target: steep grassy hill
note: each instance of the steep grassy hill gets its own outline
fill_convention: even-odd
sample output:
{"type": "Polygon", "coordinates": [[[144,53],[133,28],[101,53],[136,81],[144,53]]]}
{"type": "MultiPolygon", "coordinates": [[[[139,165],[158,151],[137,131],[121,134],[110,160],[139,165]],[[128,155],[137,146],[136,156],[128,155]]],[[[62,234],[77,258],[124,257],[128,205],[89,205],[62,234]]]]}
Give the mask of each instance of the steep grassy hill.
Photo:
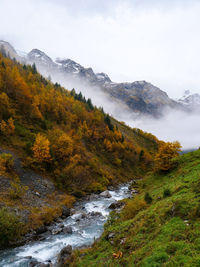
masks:
{"type": "Polygon", "coordinates": [[[94,244],[93,248],[75,252],[73,256],[73,263],[69,266],[136,266],[141,267],[182,266],[195,267],[200,266],[200,150],[183,155],[175,160],[176,168],[167,173],[157,174],[148,174],[144,179],[136,181],[134,186],[139,191],[139,195],[134,195],[132,199],[127,200],[124,209],[119,213],[113,212],[105,227],[105,230],[100,240],[94,244]]]}

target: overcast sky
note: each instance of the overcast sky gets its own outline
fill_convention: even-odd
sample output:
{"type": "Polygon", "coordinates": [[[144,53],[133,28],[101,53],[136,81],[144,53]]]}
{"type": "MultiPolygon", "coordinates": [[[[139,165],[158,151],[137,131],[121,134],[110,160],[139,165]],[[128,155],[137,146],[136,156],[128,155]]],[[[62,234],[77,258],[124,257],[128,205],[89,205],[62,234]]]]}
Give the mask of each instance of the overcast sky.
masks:
{"type": "Polygon", "coordinates": [[[189,89],[193,92],[200,92],[200,14],[200,1],[188,0],[122,0],[23,0],[0,0],[0,39],[6,40],[12,43],[15,48],[27,52],[33,48],[37,48],[42,50],[52,57],[65,57],[70,58],[87,67],[91,66],[96,72],[102,71],[107,73],[113,81],[125,81],[146,80],[159,87],[173,97],[180,97],[185,89],[189,89]]]}

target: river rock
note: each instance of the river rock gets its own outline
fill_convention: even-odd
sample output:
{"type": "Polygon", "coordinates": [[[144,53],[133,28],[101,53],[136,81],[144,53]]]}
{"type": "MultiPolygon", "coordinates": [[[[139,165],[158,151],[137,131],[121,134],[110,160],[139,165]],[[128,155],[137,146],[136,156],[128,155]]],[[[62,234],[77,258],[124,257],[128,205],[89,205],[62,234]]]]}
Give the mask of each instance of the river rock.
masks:
{"type": "Polygon", "coordinates": [[[36,235],[38,235],[42,234],[48,230],[48,228],[44,225],[43,225],[36,230],[36,235]]]}
{"type": "Polygon", "coordinates": [[[102,213],[101,212],[97,212],[93,211],[88,214],[91,216],[102,216],[102,213]]]}
{"type": "Polygon", "coordinates": [[[58,223],[62,223],[63,220],[59,217],[57,218],[55,218],[54,221],[58,223]]]}
{"type": "Polygon", "coordinates": [[[131,193],[136,194],[140,193],[136,190],[134,189],[133,189],[132,188],[131,193]]]}
{"type": "Polygon", "coordinates": [[[36,266],[38,267],[52,267],[53,266],[52,263],[42,263],[38,265],[36,266]]]}
{"type": "Polygon", "coordinates": [[[65,247],[61,250],[61,251],[58,256],[57,262],[58,262],[57,266],[60,267],[64,266],[62,265],[67,266],[70,266],[68,265],[67,264],[67,260],[69,260],[72,253],[72,247],[73,246],[69,245],[65,247]],[[65,265],[64,264],[65,262],[65,265]]]}
{"type": "Polygon", "coordinates": [[[72,227],[71,226],[67,226],[63,228],[63,233],[68,234],[72,234],[72,227]]]}
{"type": "Polygon", "coordinates": [[[87,214],[85,212],[81,214],[81,218],[83,219],[87,217],[87,214]]]}
{"type": "Polygon", "coordinates": [[[118,209],[122,207],[124,204],[125,203],[119,202],[116,202],[112,203],[109,207],[109,209],[114,209],[112,210],[117,209],[118,209]]]}
{"type": "Polygon", "coordinates": [[[62,209],[62,213],[61,218],[63,218],[63,219],[70,216],[70,208],[68,208],[65,206],[63,206],[62,209]]]}
{"type": "Polygon", "coordinates": [[[109,241],[113,239],[115,237],[115,233],[112,232],[110,233],[106,236],[106,240],[110,240],[109,241]]]}
{"type": "Polygon", "coordinates": [[[122,238],[120,242],[120,245],[123,245],[125,243],[126,239],[127,238],[122,238]]]}
{"type": "Polygon", "coordinates": [[[58,228],[64,228],[65,227],[63,223],[61,224],[60,225],[59,223],[58,228]]]}
{"type": "Polygon", "coordinates": [[[40,263],[36,260],[31,260],[29,264],[30,267],[34,267],[38,265],[40,263]]]}
{"type": "Polygon", "coordinates": [[[95,194],[91,194],[89,197],[89,200],[92,201],[97,199],[98,197],[99,196],[95,194]]]}
{"type": "Polygon", "coordinates": [[[57,228],[56,228],[52,230],[52,235],[56,235],[62,232],[63,230],[63,228],[59,228],[61,227],[57,228]]]}
{"type": "Polygon", "coordinates": [[[110,198],[112,197],[108,190],[105,191],[100,194],[101,197],[110,198]]]}

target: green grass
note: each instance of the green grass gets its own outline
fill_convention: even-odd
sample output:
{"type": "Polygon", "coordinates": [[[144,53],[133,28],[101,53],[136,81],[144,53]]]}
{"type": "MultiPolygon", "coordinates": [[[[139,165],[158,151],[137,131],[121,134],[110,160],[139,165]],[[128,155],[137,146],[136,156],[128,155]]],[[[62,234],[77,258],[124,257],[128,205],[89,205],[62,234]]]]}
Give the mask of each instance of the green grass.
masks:
{"type": "Polygon", "coordinates": [[[105,230],[99,242],[96,242],[92,248],[82,251],[76,251],[74,254],[74,260],[71,266],[124,266],[155,267],[166,266],[170,267],[179,266],[188,266],[195,267],[200,266],[200,150],[180,156],[177,161],[178,165],[175,169],[166,174],[150,174],[138,183],[140,194],[131,200],[127,200],[127,204],[120,214],[113,212],[109,220],[105,226],[105,230]],[[153,199],[152,203],[144,205],[144,197],[147,191],[153,199]],[[112,254],[118,252],[122,252],[123,256],[117,259],[112,254]],[[114,239],[110,240],[107,239],[109,233],[115,233],[114,239]],[[166,195],[166,190],[171,193],[166,195]]]}

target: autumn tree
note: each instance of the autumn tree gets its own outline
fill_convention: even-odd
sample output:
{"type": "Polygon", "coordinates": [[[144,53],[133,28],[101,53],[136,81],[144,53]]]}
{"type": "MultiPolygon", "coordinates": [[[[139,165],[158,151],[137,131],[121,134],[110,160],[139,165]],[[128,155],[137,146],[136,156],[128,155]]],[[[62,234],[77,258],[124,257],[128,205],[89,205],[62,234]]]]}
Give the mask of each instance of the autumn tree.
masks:
{"type": "Polygon", "coordinates": [[[10,119],[6,122],[3,120],[1,121],[0,126],[0,131],[5,135],[13,135],[15,131],[15,129],[14,120],[12,118],[8,118],[10,119]]]}
{"type": "Polygon", "coordinates": [[[73,142],[70,136],[64,133],[62,135],[58,137],[58,138],[55,142],[52,147],[54,152],[54,154],[57,160],[61,160],[66,161],[72,155],[73,149],[73,142]]]}
{"type": "Polygon", "coordinates": [[[5,121],[3,119],[0,123],[0,131],[2,134],[6,134],[7,130],[7,125],[5,121]]]}
{"type": "Polygon", "coordinates": [[[167,171],[174,167],[174,161],[173,163],[172,159],[178,157],[181,150],[181,146],[179,142],[177,141],[175,142],[170,142],[164,143],[166,142],[160,142],[158,153],[156,154],[155,161],[155,170],[158,171],[167,171]]]}
{"type": "Polygon", "coordinates": [[[50,144],[49,140],[45,137],[43,136],[39,133],[40,134],[37,134],[35,142],[32,149],[34,154],[34,157],[37,162],[49,162],[51,160],[50,149],[50,144]]]}
{"type": "Polygon", "coordinates": [[[15,130],[14,120],[11,118],[9,118],[7,124],[7,133],[10,135],[14,134],[15,130]]]}
{"type": "Polygon", "coordinates": [[[3,119],[8,119],[8,118],[12,113],[13,112],[10,106],[9,98],[6,93],[4,93],[4,92],[0,94],[0,117],[1,121],[3,119]]]}

